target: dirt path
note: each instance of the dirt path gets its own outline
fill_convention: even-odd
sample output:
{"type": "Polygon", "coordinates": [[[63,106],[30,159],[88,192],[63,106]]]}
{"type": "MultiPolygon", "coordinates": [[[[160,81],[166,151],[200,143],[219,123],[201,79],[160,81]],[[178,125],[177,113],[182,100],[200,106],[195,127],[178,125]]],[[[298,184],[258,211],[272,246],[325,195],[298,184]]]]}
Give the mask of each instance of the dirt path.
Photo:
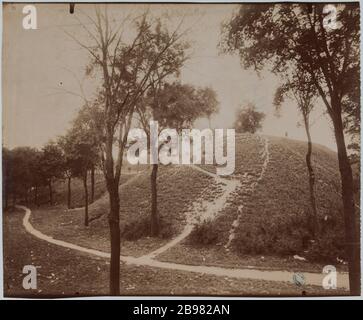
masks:
{"type": "MultiPolygon", "coordinates": [[[[261,153],[261,157],[263,160],[260,171],[257,178],[251,177],[253,178],[249,178],[245,175],[242,180],[242,187],[245,193],[248,192],[250,195],[254,192],[258,184],[262,179],[267,169],[269,162],[270,158],[269,147],[268,148],[269,143],[268,138],[259,136],[260,141],[263,145],[263,149],[261,153]]],[[[237,217],[232,224],[231,228],[229,232],[229,236],[227,244],[224,247],[229,248],[232,242],[235,238],[236,231],[240,224],[240,220],[243,214],[243,204],[238,207],[238,213],[237,217]]]]}
{"type": "MultiPolygon", "coordinates": [[[[157,256],[176,245],[187,237],[192,231],[196,223],[215,218],[224,207],[228,199],[238,187],[242,187],[239,179],[229,179],[223,178],[214,173],[204,170],[197,166],[191,166],[196,170],[200,171],[213,177],[217,183],[221,186],[221,191],[217,198],[213,200],[206,200],[198,199],[193,205],[191,210],[187,214],[187,224],[182,233],[165,245],[146,255],[137,258],[130,256],[121,256],[120,260],[128,264],[140,266],[146,266],[164,269],[190,272],[217,276],[222,277],[229,277],[241,279],[251,279],[268,281],[287,282],[292,283],[294,273],[282,270],[280,271],[266,271],[250,268],[238,269],[240,268],[229,268],[206,266],[197,266],[157,261],[157,256]]],[[[27,232],[38,238],[58,246],[78,251],[102,258],[110,259],[110,253],[105,252],[84,247],[53,238],[42,233],[34,228],[29,221],[31,213],[30,209],[22,206],[18,206],[26,212],[23,220],[23,224],[27,232]]],[[[252,190],[262,178],[266,170],[269,160],[268,139],[260,137],[263,148],[261,156],[264,160],[257,180],[253,182],[252,190]]],[[[305,284],[310,285],[321,286],[324,274],[304,272],[305,284]]],[[[340,273],[337,277],[338,281],[337,285],[341,288],[349,288],[348,274],[344,273],[340,273]]],[[[233,239],[235,228],[238,226],[239,218],[242,213],[242,208],[240,208],[238,217],[234,222],[230,231],[228,246],[233,239]]]]}
{"type": "MultiPolygon", "coordinates": [[[[139,266],[147,266],[170,270],[185,271],[207,275],[211,275],[241,279],[252,279],[268,281],[289,282],[291,283],[294,273],[285,271],[264,271],[252,269],[238,269],[204,266],[196,266],[172,263],[162,262],[153,259],[149,254],[138,258],[136,258],[129,256],[121,256],[120,260],[128,264],[139,266]]],[[[23,220],[23,225],[26,231],[36,237],[49,243],[65,248],[74,250],[103,258],[109,258],[111,254],[101,251],[87,248],[63,241],[55,239],[42,233],[34,228],[29,221],[31,213],[31,210],[22,206],[17,206],[21,209],[25,210],[25,214],[23,220]]],[[[310,285],[321,286],[324,274],[314,273],[304,273],[305,281],[305,285],[310,285]]],[[[348,288],[348,275],[345,273],[341,273],[337,275],[337,286],[340,288],[348,288]]]]}
{"type": "Polygon", "coordinates": [[[215,179],[215,183],[220,185],[222,189],[220,195],[211,201],[199,199],[194,202],[190,211],[186,213],[187,220],[187,224],[184,229],[182,233],[172,240],[165,245],[150,253],[146,255],[138,258],[144,260],[156,258],[157,256],[171,248],[189,236],[193,229],[196,224],[205,221],[214,219],[218,214],[224,207],[227,200],[240,184],[237,180],[231,180],[225,179],[221,177],[216,174],[206,171],[202,169],[197,166],[192,165],[192,168],[207,174],[215,179]]]}
{"type": "MultiPolygon", "coordinates": [[[[59,246],[40,239],[27,232],[21,223],[24,217],[23,209],[4,213],[4,276],[3,280],[4,288],[4,296],[9,297],[28,297],[32,298],[82,296],[95,295],[100,296],[109,294],[109,259],[104,258],[59,246]],[[24,275],[21,271],[25,265],[34,265],[37,269],[37,289],[25,290],[22,286],[24,275]]],[[[156,295],[160,296],[206,296],[210,295],[217,296],[299,296],[303,294],[307,296],[338,295],[347,295],[347,290],[336,290],[327,292],[320,287],[312,286],[305,286],[301,287],[285,282],[229,278],[193,272],[121,263],[120,284],[122,296],[133,296],[137,295],[150,296],[156,295]]]]}

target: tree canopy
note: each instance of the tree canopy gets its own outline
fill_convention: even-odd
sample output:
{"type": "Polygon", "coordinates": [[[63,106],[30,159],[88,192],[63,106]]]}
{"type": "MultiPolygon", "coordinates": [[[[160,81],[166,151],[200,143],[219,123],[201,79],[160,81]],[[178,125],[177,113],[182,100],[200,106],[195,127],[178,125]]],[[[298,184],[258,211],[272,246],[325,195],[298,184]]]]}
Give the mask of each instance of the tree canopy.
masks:
{"type": "Polygon", "coordinates": [[[249,104],[237,110],[236,114],[236,118],[235,122],[234,127],[237,133],[255,133],[259,130],[262,129],[262,123],[266,115],[262,112],[257,111],[255,106],[253,104],[249,104]]]}

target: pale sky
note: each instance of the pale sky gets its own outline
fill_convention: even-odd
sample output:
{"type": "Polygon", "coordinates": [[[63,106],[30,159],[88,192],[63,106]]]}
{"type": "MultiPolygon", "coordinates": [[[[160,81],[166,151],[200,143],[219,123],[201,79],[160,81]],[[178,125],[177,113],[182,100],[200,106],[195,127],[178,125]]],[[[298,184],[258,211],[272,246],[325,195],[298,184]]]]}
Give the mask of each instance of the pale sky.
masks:
{"type": "MultiPolygon", "coordinates": [[[[83,102],[81,98],[65,92],[81,93],[77,78],[82,82],[87,98],[91,98],[97,81],[83,77],[88,58],[87,52],[78,46],[64,31],[65,30],[82,39],[86,39],[84,31],[75,16],[85,22],[85,17],[80,14],[81,10],[92,15],[95,5],[77,4],[73,16],[69,12],[69,4],[63,4],[36,4],[37,14],[37,30],[24,30],[22,26],[23,15],[22,10],[24,4],[11,4],[3,6],[3,142],[6,147],[29,146],[40,147],[49,140],[65,133],[83,102]]],[[[220,55],[217,47],[220,37],[221,22],[229,19],[236,8],[235,4],[212,4],[162,5],[148,5],[151,13],[157,15],[167,12],[177,24],[180,20],[181,16],[185,15],[183,26],[191,29],[185,39],[192,43],[192,56],[182,69],[181,81],[199,86],[211,86],[217,93],[220,104],[220,113],[213,118],[212,125],[216,128],[232,127],[234,120],[236,109],[249,102],[255,104],[258,110],[265,112],[267,116],[265,120],[262,133],[270,135],[285,136],[286,131],[289,138],[306,140],[304,128],[296,126],[300,118],[293,101],[287,101],[283,107],[281,118],[275,118],[272,104],[274,93],[279,83],[278,77],[264,71],[259,78],[253,70],[246,71],[241,67],[238,56],[220,55]]],[[[320,119],[312,128],[312,138],[316,142],[336,150],[331,126],[325,116],[321,116],[325,108],[318,102],[311,120],[320,119]]],[[[146,5],[112,4],[108,10],[112,18],[118,21],[130,10],[136,14],[143,11],[146,5]]],[[[200,120],[196,122],[197,127],[207,126],[207,120],[200,120]]]]}

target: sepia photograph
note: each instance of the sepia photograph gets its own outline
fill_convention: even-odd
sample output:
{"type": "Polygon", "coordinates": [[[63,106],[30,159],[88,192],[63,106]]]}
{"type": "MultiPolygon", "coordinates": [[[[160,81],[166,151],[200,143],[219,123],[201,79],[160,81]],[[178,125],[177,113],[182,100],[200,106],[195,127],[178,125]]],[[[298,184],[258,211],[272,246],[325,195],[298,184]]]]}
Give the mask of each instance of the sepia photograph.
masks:
{"type": "MultiPolygon", "coordinates": [[[[360,61],[360,2],[124,3],[120,2],[72,3],[2,2],[1,100],[2,104],[2,295],[6,298],[180,297],[289,297],[303,298],[361,296],[360,169],[361,104],[360,61]]],[[[167,309],[154,310],[142,305],[135,313],[165,317],[167,309]]],[[[223,305],[210,308],[212,314],[228,314],[228,307],[223,305]]],[[[180,311],[185,314],[206,312],[204,308],[180,311]]]]}

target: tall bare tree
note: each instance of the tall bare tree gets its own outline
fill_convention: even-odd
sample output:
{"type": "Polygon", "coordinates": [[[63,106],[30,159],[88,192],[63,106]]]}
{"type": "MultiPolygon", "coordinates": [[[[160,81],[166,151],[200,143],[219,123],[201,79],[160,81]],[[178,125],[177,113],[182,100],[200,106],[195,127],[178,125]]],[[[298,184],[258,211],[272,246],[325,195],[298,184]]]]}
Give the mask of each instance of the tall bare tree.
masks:
{"type": "Polygon", "coordinates": [[[91,26],[80,22],[90,39],[91,43],[84,43],[74,36],[69,34],[80,46],[87,50],[91,58],[91,62],[88,67],[89,72],[100,72],[102,77],[102,87],[99,93],[98,100],[102,113],[102,124],[101,160],[109,197],[110,208],[109,219],[111,250],[110,273],[110,295],[120,295],[120,255],[121,251],[120,238],[120,202],[119,187],[123,155],[127,144],[127,136],[132,123],[133,114],[137,103],[144,93],[152,84],[151,73],[159,70],[159,81],[175,70],[174,66],[177,60],[183,57],[183,52],[188,46],[181,41],[182,34],[180,30],[182,21],[172,33],[159,21],[149,16],[148,12],[136,17],[128,16],[123,20],[119,27],[114,27],[109,19],[106,5],[104,10],[96,9],[95,18],[87,16],[91,26]],[[131,38],[123,37],[124,30],[129,30],[128,34],[131,38]]]}
{"type": "Polygon", "coordinates": [[[310,115],[314,107],[314,101],[316,100],[318,93],[315,86],[311,80],[310,75],[302,70],[296,70],[290,74],[284,74],[285,83],[280,86],[276,91],[274,99],[274,104],[278,111],[279,110],[286,97],[296,101],[298,109],[301,113],[307,137],[307,145],[306,162],[309,178],[309,188],[311,209],[310,224],[310,228],[313,237],[319,236],[319,222],[316,202],[315,189],[315,175],[311,159],[312,153],[312,141],[310,129],[311,129],[310,115]]]}

